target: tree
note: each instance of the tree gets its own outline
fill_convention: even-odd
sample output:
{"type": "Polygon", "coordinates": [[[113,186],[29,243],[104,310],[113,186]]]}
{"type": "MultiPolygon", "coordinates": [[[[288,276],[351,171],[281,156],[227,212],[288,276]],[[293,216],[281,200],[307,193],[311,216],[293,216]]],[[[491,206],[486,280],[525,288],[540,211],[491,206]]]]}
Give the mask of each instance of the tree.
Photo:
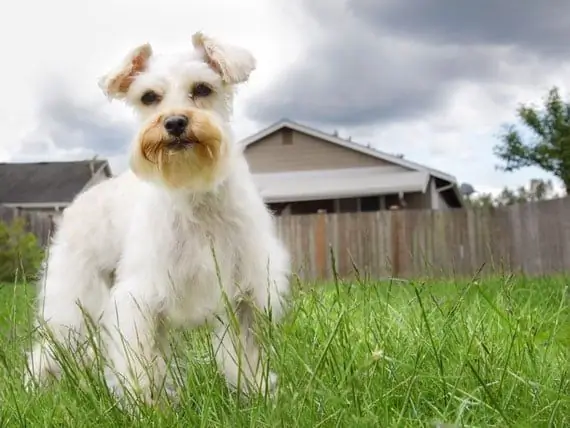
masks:
{"type": "Polygon", "coordinates": [[[548,180],[535,179],[530,182],[529,187],[520,186],[514,190],[504,186],[502,191],[495,196],[490,193],[473,193],[464,196],[466,202],[468,206],[477,208],[509,206],[517,203],[534,202],[550,199],[559,196],[555,191],[552,181],[548,180]]]}
{"type": "Polygon", "coordinates": [[[563,101],[557,87],[553,87],[549,92],[544,102],[544,107],[540,109],[522,104],[517,111],[517,115],[526,129],[532,134],[525,139],[521,131],[513,125],[508,126],[505,133],[500,137],[501,142],[495,146],[494,153],[505,163],[498,168],[508,173],[529,166],[536,166],[560,179],[564,186],[567,195],[570,195],[570,104],[563,101]]]}
{"type": "Polygon", "coordinates": [[[481,193],[474,195],[464,196],[465,203],[468,207],[479,208],[487,208],[495,206],[495,199],[491,193],[481,193]]]}
{"type": "Polygon", "coordinates": [[[24,218],[18,217],[8,224],[0,220],[0,284],[4,282],[12,283],[16,281],[25,280],[29,280],[35,277],[37,273],[43,258],[43,251],[36,238],[32,233],[26,231],[24,218]]]}

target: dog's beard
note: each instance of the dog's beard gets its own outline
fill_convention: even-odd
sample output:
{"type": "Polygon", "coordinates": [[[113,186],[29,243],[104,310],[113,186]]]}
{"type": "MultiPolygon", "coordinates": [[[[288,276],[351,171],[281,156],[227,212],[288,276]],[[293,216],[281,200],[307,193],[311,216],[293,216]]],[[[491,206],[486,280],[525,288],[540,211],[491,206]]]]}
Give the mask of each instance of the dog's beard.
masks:
{"type": "Polygon", "coordinates": [[[173,137],[166,132],[163,125],[164,113],[150,120],[139,134],[131,158],[131,167],[134,173],[144,179],[154,181],[158,180],[173,188],[187,188],[195,190],[207,190],[216,184],[224,171],[224,161],[227,157],[226,145],[223,131],[214,122],[208,114],[197,111],[175,111],[167,114],[185,114],[189,119],[189,126],[185,133],[179,137],[173,137]]]}

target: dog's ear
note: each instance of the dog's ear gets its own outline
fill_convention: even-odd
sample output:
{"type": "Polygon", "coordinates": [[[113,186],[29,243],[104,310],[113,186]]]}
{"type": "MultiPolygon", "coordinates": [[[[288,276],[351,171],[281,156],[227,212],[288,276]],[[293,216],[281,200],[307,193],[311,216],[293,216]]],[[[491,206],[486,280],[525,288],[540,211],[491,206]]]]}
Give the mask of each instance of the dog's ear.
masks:
{"type": "Polygon", "coordinates": [[[118,67],[99,79],[99,86],[107,97],[111,99],[115,98],[119,99],[124,97],[133,81],[135,80],[136,76],[146,69],[148,61],[152,54],[152,49],[150,44],[146,43],[134,49],[126,56],[118,67]]]}
{"type": "Polygon", "coordinates": [[[220,43],[198,31],[192,37],[192,43],[195,49],[202,53],[204,61],[214,70],[221,75],[224,82],[230,84],[235,84],[247,81],[251,72],[256,68],[256,61],[252,54],[246,49],[236,46],[220,43]]]}

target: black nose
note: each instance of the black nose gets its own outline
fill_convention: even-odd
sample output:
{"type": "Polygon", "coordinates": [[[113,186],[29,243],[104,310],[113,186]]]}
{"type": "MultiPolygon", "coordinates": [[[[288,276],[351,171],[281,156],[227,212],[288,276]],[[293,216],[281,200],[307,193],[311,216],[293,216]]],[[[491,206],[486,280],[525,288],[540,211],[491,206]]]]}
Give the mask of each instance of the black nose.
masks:
{"type": "Polygon", "coordinates": [[[185,131],[189,121],[186,116],[178,115],[167,117],[164,121],[164,126],[167,132],[171,135],[175,137],[180,137],[185,131]]]}

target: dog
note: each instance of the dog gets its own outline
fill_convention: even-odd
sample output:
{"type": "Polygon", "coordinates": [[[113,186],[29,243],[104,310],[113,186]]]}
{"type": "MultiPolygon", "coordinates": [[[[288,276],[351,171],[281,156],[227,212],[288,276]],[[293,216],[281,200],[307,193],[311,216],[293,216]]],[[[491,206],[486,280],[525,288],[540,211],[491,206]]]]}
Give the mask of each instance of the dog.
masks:
{"type": "Polygon", "coordinates": [[[242,149],[233,136],[230,123],[236,87],[247,80],[257,65],[252,53],[245,48],[221,42],[200,32],[193,34],[188,51],[171,55],[155,54],[149,43],[134,48],[119,65],[101,78],[99,85],[109,100],[121,100],[136,111],[140,124],[129,150],[129,170],[83,191],[64,211],[52,239],[40,273],[36,324],[39,331],[46,332],[36,342],[28,356],[28,383],[39,384],[49,376],[61,376],[62,368],[54,350],[57,345],[76,353],[89,334],[89,320],[94,320],[101,334],[107,370],[106,381],[116,390],[140,393],[147,400],[153,400],[154,388],[166,375],[169,350],[166,332],[170,326],[191,328],[206,325],[210,327],[215,358],[228,384],[246,392],[268,390],[273,391],[277,385],[277,374],[261,370],[264,353],[253,332],[255,311],[269,314],[274,323],[285,315],[290,288],[290,256],[277,234],[272,217],[256,187],[242,149]],[[232,318],[239,328],[232,334],[232,318]]]}

